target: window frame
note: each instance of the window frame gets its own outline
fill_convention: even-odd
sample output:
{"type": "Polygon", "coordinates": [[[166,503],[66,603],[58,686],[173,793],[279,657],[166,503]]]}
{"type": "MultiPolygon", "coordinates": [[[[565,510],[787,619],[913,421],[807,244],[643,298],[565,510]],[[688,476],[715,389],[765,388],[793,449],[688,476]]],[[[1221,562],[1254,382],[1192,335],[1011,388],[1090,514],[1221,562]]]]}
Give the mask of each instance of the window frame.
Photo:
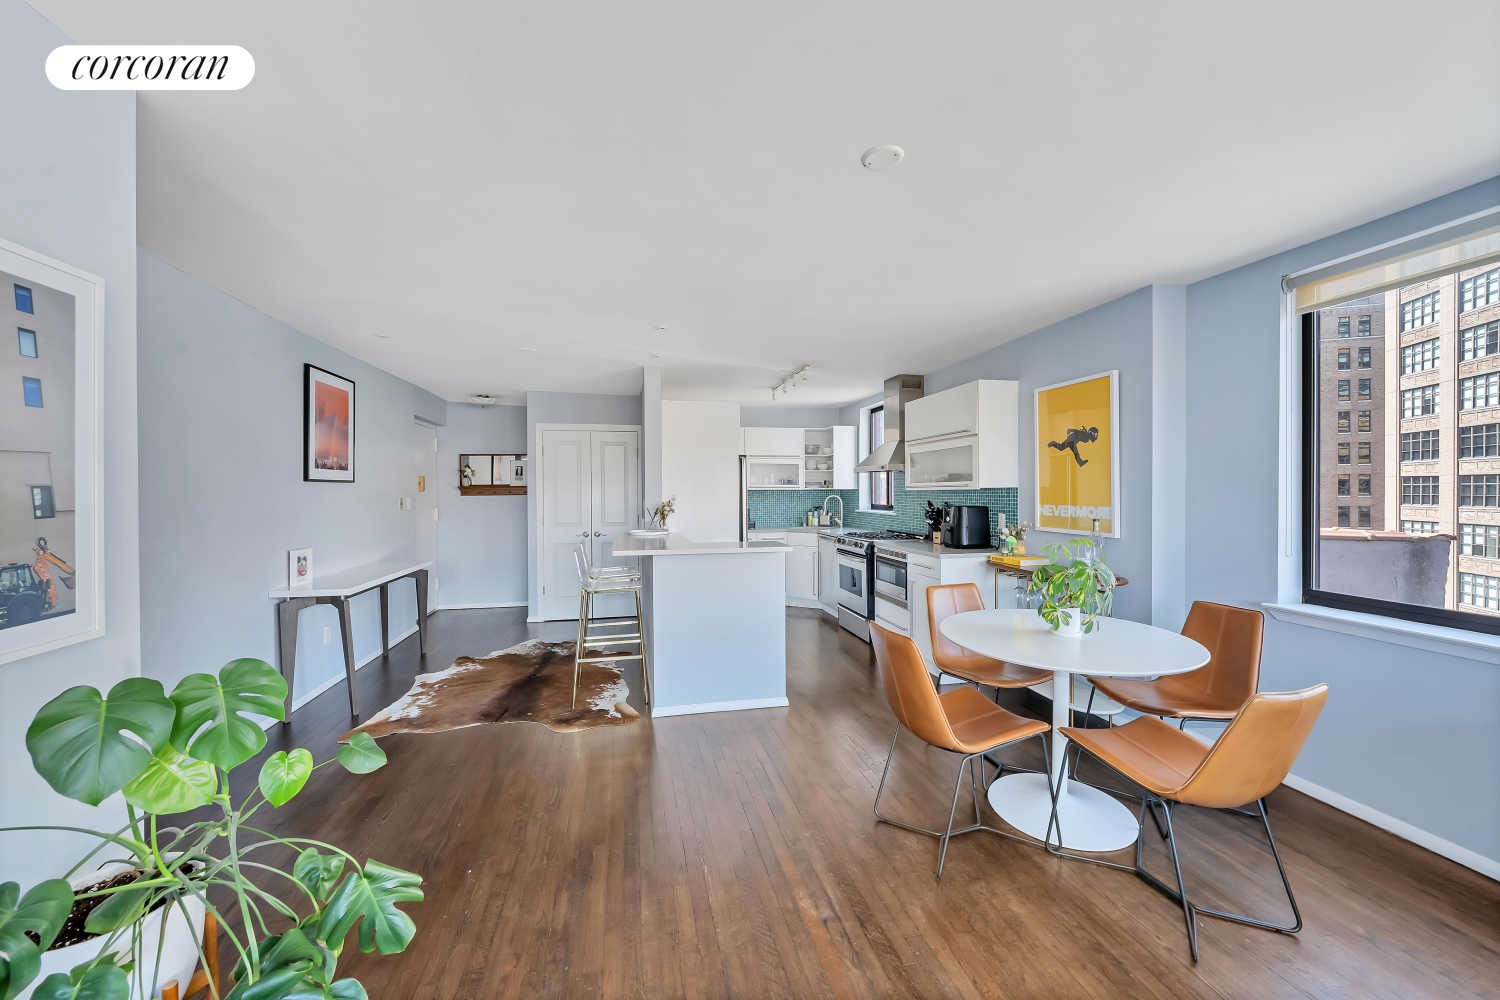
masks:
{"type": "MultiPolygon", "coordinates": [[[[879,512],[894,513],[894,472],[870,472],[865,474],[867,478],[868,510],[879,512]],[[876,487],[877,477],[881,477],[887,502],[883,504],[876,503],[876,487]]],[[[866,432],[869,445],[869,453],[873,453],[883,442],[884,422],[884,403],[870,407],[867,416],[866,432]],[[881,441],[876,441],[877,414],[881,431],[881,441]]]]}
{"type": "Polygon", "coordinates": [[[24,405],[29,408],[45,408],[41,379],[29,376],[22,376],[22,392],[24,405]],[[34,404],[30,402],[30,391],[34,386],[37,402],[34,404]]]}
{"type": "Polygon", "coordinates": [[[18,349],[21,357],[39,359],[39,342],[35,331],[17,326],[18,336],[18,349]],[[26,350],[28,339],[30,343],[31,353],[26,350]]]}
{"type": "Polygon", "coordinates": [[[29,286],[24,286],[18,283],[13,283],[15,306],[16,312],[35,316],[35,301],[33,288],[29,286]],[[27,307],[22,308],[22,297],[23,291],[27,307]]]}
{"type": "Polygon", "coordinates": [[[1318,512],[1320,475],[1318,431],[1320,412],[1318,405],[1319,344],[1317,311],[1301,314],[1301,392],[1301,603],[1341,611],[1361,613],[1500,637],[1500,617],[1458,610],[1420,606],[1323,590],[1316,587],[1318,564],[1318,512]]]}

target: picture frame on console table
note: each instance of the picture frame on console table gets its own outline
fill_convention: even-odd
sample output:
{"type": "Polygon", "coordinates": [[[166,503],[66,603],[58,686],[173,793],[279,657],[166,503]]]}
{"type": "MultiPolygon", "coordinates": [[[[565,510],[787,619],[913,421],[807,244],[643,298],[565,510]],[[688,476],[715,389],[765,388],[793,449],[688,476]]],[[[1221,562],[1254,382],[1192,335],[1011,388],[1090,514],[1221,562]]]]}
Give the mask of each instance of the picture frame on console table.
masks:
{"type": "Polygon", "coordinates": [[[1084,535],[1092,534],[1094,518],[1099,519],[1101,535],[1118,539],[1122,526],[1119,453],[1118,369],[1038,388],[1034,392],[1036,527],[1043,530],[1084,535]]]}
{"type": "Polygon", "coordinates": [[[355,382],[309,363],[304,365],[304,481],[351,483],[355,481],[356,415],[355,382]]]}
{"type": "Polygon", "coordinates": [[[101,278],[8,241],[0,240],[0,326],[19,332],[8,351],[0,351],[0,382],[13,389],[11,418],[0,422],[0,664],[104,635],[104,582],[102,572],[103,476],[103,397],[104,283],[101,278]]]}

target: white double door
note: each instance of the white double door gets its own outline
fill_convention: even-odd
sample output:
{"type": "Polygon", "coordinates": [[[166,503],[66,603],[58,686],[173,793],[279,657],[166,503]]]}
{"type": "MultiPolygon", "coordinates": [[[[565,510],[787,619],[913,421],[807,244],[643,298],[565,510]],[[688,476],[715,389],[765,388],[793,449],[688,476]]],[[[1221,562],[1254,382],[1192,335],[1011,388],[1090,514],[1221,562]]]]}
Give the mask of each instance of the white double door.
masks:
{"type": "MultiPolygon", "coordinates": [[[[577,619],[579,607],[580,585],[574,557],[580,543],[587,546],[594,566],[633,564],[634,560],[612,560],[613,536],[637,527],[640,521],[639,436],[638,431],[577,429],[541,431],[542,513],[540,559],[542,617],[547,620],[577,619]]],[[[634,615],[634,597],[628,593],[595,597],[595,617],[620,617],[634,615]]]]}

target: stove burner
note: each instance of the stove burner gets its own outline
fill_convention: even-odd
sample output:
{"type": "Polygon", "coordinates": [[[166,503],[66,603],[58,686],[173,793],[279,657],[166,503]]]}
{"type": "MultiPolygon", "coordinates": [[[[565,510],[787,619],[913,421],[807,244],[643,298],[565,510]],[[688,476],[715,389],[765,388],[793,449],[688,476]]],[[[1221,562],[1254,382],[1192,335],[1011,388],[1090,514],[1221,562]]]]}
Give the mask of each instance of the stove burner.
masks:
{"type": "Polygon", "coordinates": [[[858,531],[849,531],[844,533],[847,537],[876,540],[901,540],[922,541],[922,536],[910,533],[890,531],[878,531],[860,530],[858,531]]]}

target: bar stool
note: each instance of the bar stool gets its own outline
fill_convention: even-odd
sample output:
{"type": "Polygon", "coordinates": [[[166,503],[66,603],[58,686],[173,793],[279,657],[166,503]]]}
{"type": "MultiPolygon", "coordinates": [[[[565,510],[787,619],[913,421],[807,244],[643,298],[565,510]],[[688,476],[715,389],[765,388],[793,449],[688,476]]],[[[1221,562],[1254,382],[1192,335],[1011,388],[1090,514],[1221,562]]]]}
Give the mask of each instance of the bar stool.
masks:
{"type": "Polygon", "coordinates": [[[639,572],[628,567],[591,567],[586,545],[580,544],[574,554],[580,585],[580,606],[578,632],[575,647],[572,704],[576,709],[576,695],[582,660],[589,649],[605,651],[612,646],[638,644],[639,654],[608,654],[610,661],[640,660],[645,704],[650,705],[650,685],[646,642],[644,636],[641,596],[641,577],[639,572]],[[612,620],[598,624],[590,623],[594,596],[603,593],[623,593],[632,592],[635,600],[635,617],[612,620]],[[607,629],[632,626],[637,630],[632,633],[591,633],[591,629],[607,629]]]}

